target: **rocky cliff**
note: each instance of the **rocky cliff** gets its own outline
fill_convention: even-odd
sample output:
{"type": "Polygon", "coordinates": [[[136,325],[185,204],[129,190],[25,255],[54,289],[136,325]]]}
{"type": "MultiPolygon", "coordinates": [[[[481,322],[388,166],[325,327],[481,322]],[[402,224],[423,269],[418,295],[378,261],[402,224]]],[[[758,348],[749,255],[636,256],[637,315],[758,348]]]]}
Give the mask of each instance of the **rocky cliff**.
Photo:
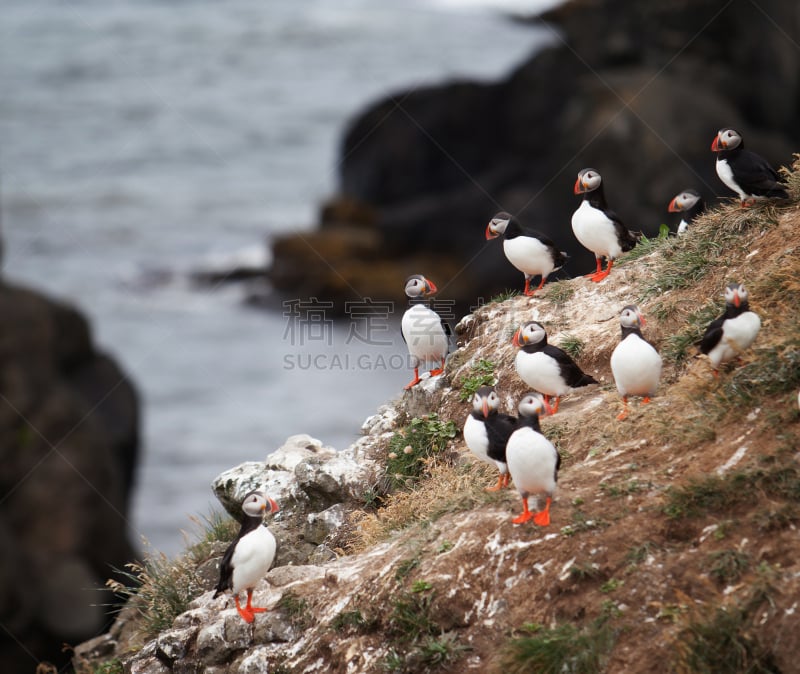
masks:
{"type": "Polygon", "coordinates": [[[88,637],[105,628],[107,618],[102,605],[110,600],[110,593],[101,592],[112,565],[121,566],[135,554],[128,539],[128,499],[133,480],[138,444],[138,400],[131,382],[110,357],[94,347],[88,322],[76,308],[47,298],[38,293],[0,281],[0,536],[3,553],[0,559],[0,620],[5,630],[0,636],[0,658],[5,672],[31,671],[39,659],[65,665],[69,658],[62,646],[88,637]]]}
{"type": "Polygon", "coordinates": [[[625,257],[603,284],[577,279],[551,284],[541,296],[500,298],[463,318],[458,327],[458,348],[449,356],[444,376],[427,380],[368,419],[358,442],[338,453],[307,436],[297,436],[265,460],[239,466],[218,477],[212,487],[226,509],[236,517],[241,496],[255,486],[265,488],[283,507],[272,523],[281,548],[277,564],[255,591],[256,603],[272,608],[249,625],[240,620],[229,597],[211,598],[224,541],[207,535],[181,560],[145,565],[140,592],[123,611],[110,633],[76,648],[75,667],[80,672],[514,672],[795,671],[800,638],[799,595],[800,448],[800,348],[797,300],[800,173],[789,175],[792,203],[784,206],[723,207],[706,214],[685,237],[647,240],[625,257]],[[493,378],[509,412],[525,389],[514,370],[511,333],[526,320],[538,320],[548,327],[551,342],[566,347],[600,383],[565,398],[558,413],[542,420],[543,432],[559,447],[563,461],[550,527],[511,524],[520,504],[513,488],[501,493],[484,492],[495,476],[467,452],[459,432],[468,411],[469,391],[493,378]],[[619,339],[618,311],[632,301],[647,315],[646,336],[657,345],[666,363],[660,391],[650,406],[634,403],[628,420],[615,420],[621,405],[610,375],[609,356],[619,339]],[[692,345],[722,307],[721,290],[731,279],[745,282],[764,325],[755,346],[716,378],[692,345]],[[172,614],[161,613],[167,589],[191,589],[172,614]]]}
{"type": "Polygon", "coordinates": [[[587,273],[594,259],[573,240],[569,219],[577,204],[571,190],[578,171],[590,165],[603,174],[610,205],[631,228],[651,235],[670,218],[666,211],[670,198],[687,187],[697,188],[709,202],[726,193],[715,176],[710,144],[717,130],[728,125],[743,132],[749,146],[778,164],[787,162],[800,141],[800,50],[800,18],[791,3],[773,0],[757,3],[697,0],[655,4],[646,0],[572,0],[535,20],[550,34],[551,45],[520,65],[505,79],[492,84],[459,82],[395,92],[358,115],[345,130],[341,146],[339,193],[322,211],[318,230],[279,237],[272,243],[274,261],[268,277],[280,293],[352,300],[361,296],[402,301],[403,279],[434,265],[448,282],[443,294],[466,308],[477,298],[520,286],[522,276],[507,263],[497,242],[485,242],[483,233],[490,216],[503,209],[548,235],[572,256],[561,277],[587,273]]]}

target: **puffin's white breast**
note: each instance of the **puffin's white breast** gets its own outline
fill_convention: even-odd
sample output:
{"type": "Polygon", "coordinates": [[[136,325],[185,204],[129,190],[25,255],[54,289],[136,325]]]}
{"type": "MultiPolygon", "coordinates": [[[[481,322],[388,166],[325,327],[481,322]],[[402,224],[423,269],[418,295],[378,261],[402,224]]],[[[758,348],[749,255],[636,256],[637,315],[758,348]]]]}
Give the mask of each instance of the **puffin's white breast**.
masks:
{"type": "Polygon", "coordinates": [[[745,194],[744,192],[734,179],[733,172],[727,160],[722,158],[717,158],[716,165],[716,171],[718,176],[723,183],[734,192],[738,193],[742,200],[750,196],[745,194]]]}
{"type": "Polygon", "coordinates": [[[753,311],[747,311],[732,319],[725,320],[722,327],[722,336],[719,343],[707,354],[716,369],[721,363],[729,361],[736,357],[750,346],[756,338],[761,326],[760,318],[753,311]]]}
{"type": "Polygon", "coordinates": [[[401,329],[410,354],[422,361],[429,360],[439,360],[446,356],[448,348],[447,336],[441,323],[441,319],[438,314],[423,304],[416,304],[408,309],[404,314],[401,323],[401,329]]]}
{"type": "Polygon", "coordinates": [[[558,363],[554,359],[542,352],[528,353],[521,349],[517,353],[515,361],[516,370],[522,380],[534,390],[549,396],[564,396],[572,390],[562,378],[558,363]]]}
{"type": "Polygon", "coordinates": [[[685,219],[681,219],[677,229],[677,234],[682,235],[686,233],[688,229],[688,224],[686,220],[685,219]]]}
{"type": "Polygon", "coordinates": [[[261,525],[238,541],[231,560],[233,568],[232,583],[232,589],[235,595],[248,588],[254,587],[260,579],[264,577],[269,570],[274,560],[276,551],[276,541],[273,535],[266,526],[261,525]]]}
{"type": "Polygon", "coordinates": [[[551,495],[556,488],[555,471],[557,460],[557,453],[556,449],[545,436],[528,427],[524,427],[516,430],[509,439],[506,450],[506,457],[509,472],[516,486],[521,493],[531,494],[544,492],[551,495]]]}
{"type": "Polygon", "coordinates": [[[662,367],[662,359],[654,347],[636,334],[629,334],[615,348],[611,357],[611,367],[615,382],[620,395],[630,395],[653,396],[657,389],[660,379],[662,367]]]}
{"type": "Polygon", "coordinates": [[[554,269],[553,258],[550,249],[538,239],[526,236],[519,236],[504,240],[503,245],[506,256],[513,266],[522,272],[531,276],[540,275],[547,277],[554,269]]]}
{"type": "Polygon", "coordinates": [[[622,252],[613,221],[608,218],[603,211],[593,207],[588,201],[584,200],[572,216],[572,229],[578,241],[597,256],[603,256],[614,259],[618,257],[622,252]]]}
{"type": "Polygon", "coordinates": [[[489,441],[487,431],[484,423],[476,419],[470,414],[468,416],[464,426],[464,440],[471,452],[478,458],[489,463],[495,463],[488,455],[489,441]]]}

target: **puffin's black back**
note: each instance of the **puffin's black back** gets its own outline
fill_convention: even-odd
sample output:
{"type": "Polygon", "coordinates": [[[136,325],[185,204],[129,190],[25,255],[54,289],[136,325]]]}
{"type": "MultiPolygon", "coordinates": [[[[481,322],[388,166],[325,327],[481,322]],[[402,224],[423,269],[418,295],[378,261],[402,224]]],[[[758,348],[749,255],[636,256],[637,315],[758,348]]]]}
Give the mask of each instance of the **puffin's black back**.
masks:
{"type": "Polygon", "coordinates": [[[489,418],[484,421],[489,442],[487,453],[489,457],[496,461],[506,462],[506,447],[508,439],[517,427],[517,418],[506,414],[498,413],[489,416],[489,418]]]}
{"type": "Polygon", "coordinates": [[[726,320],[735,318],[745,312],[749,310],[749,302],[745,300],[737,307],[733,304],[726,304],[726,310],[722,315],[710,323],[700,343],[700,352],[707,355],[719,342],[722,337],[723,331],[723,325],[726,320]]]}
{"type": "Polygon", "coordinates": [[[261,516],[246,516],[238,534],[225,551],[220,566],[220,578],[215,591],[214,598],[224,591],[232,588],[232,577],[233,571],[232,558],[236,547],[239,541],[246,535],[261,526],[262,520],[261,516]]]}
{"type": "Polygon", "coordinates": [[[572,388],[586,386],[591,384],[598,383],[591,375],[585,374],[574,361],[566,352],[559,348],[548,344],[542,351],[547,355],[553,358],[558,364],[560,373],[566,384],[572,388]]]}

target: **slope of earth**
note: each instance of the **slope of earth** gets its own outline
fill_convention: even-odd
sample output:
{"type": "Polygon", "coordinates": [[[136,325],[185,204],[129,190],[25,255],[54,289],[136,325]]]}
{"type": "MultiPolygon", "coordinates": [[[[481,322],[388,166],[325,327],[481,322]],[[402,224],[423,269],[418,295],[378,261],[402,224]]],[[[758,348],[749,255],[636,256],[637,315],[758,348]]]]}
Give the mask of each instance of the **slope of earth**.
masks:
{"type": "Polygon", "coordinates": [[[549,284],[535,298],[516,296],[492,302],[462,320],[458,328],[459,348],[449,357],[444,377],[419,385],[396,404],[389,431],[384,425],[366,457],[380,467],[378,479],[364,486],[365,501],[348,504],[348,523],[329,541],[341,556],[325,564],[275,568],[255,593],[257,604],[276,607],[247,627],[223,599],[204,591],[168,630],[134,651],[116,650],[123,671],[306,672],[541,671],[600,672],[794,672],[800,640],[800,535],[800,418],[797,396],[800,385],[800,243],[800,175],[786,174],[792,197],[789,203],[743,209],[731,204],[704,215],[684,237],[643,241],[600,285],[581,278],[549,284]],[[486,494],[496,475],[472,459],[458,432],[441,451],[425,453],[421,477],[394,480],[398,446],[413,451],[414,418],[461,427],[468,412],[468,392],[492,376],[509,412],[526,390],[514,371],[513,331],[530,319],[545,324],[551,344],[564,345],[600,383],[565,397],[557,414],[542,419],[543,431],[561,450],[563,461],[549,528],[511,523],[521,506],[513,489],[486,494]],[[628,303],[638,303],[648,321],[643,331],[665,358],[662,384],[651,405],[633,401],[628,419],[616,421],[620,407],[608,361],[619,338],[618,312],[628,303]],[[716,376],[694,347],[709,321],[721,313],[723,287],[731,281],[744,282],[763,326],[754,346],[716,376]],[[161,669],[144,669],[145,659],[161,669]]]}

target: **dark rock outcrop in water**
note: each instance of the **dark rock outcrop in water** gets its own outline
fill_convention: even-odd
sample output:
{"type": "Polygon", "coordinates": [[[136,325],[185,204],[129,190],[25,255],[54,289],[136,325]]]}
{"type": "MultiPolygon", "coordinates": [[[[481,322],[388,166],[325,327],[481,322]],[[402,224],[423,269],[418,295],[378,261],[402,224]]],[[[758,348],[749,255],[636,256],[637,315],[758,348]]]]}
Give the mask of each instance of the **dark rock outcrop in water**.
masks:
{"type": "Polygon", "coordinates": [[[787,164],[800,139],[796,121],[800,116],[800,19],[791,3],[770,0],[757,4],[706,0],[655,5],[645,2],[573,0],[541,17],[553,33],[553,44],[518,67],[506,80],[491,85],[463,82],[397,93],[373,105],[351,122],[342,144],[340,196],[333,199],[320,231],[281,237],[274,242],[275,262],[269,275],[278,292],[349,299],[359,295],[402,301],[402,278],[428,269],[445,296],[469,303],[508,287],[521,288],[522,276],[505,261],[500,244],[484,241],[484,228],[492,214],[501,209],[517,214],[522,222],[547,233],[573,257],[563,274],[581,274],[593,268],[593,257],[575,242],[569,220],[578,203],[572,189],[578,170],[591,165],[603,174],[609,203],[630,227],[652,236],[667,219],[666,206],[672,194],[692,185],[707,198],[730,196],[716,177],[710,143],[719,127],[731,126],[743,131],[748,144],[778,165],[787,164]],[[355,204],[372,216],[353,227],[355,204]]]}
{"type": "Polygon", "coordinates": [[[64,663],[69,655],[61,650],[64,643],[75,643],[102,630],[108,618],[103,606],[114,599],[101,590],[113,567],[120,568],[135,555],[128,538],[128,502],[138,450],[138,398],[132,384],[109,357],[95,350],[87,321],[76,309],[7,283],[0,283],[0,539],[3,552],[0,559],[0,621],[7,630],[0,637],[0,659],[6,672],[34,671],[35,659],[64,663]]]}

